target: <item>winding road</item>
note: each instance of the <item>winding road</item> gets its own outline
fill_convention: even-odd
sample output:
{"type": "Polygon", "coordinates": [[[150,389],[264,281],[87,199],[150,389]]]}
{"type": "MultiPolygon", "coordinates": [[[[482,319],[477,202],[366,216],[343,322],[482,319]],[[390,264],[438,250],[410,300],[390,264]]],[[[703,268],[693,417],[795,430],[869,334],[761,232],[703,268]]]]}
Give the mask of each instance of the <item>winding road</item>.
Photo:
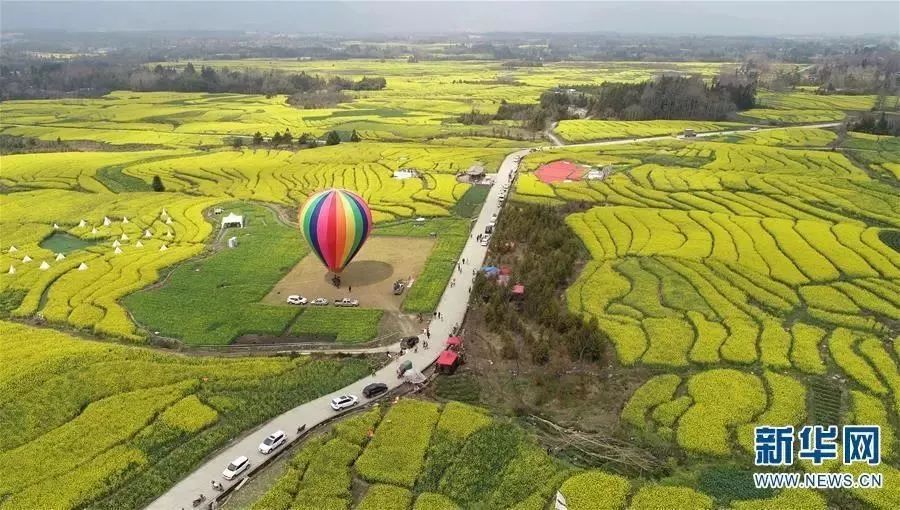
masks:
{"type": "MultiPolygon", "coordinates": [[[[392,390],[403,383],[396,376],[396,368],[403,359],[412,361],[414,369],[423,370],[434,362],[444,347],[444,340],[449,337],[454,326],[462,324],[468,305],[471,287],[476,269],[482,267],[487,251],[475,238],[475,233],[482,233],[494,214],[499,215],[503,205],[498,198],[503,184],[512,182],[518,168],[518,159],[528,153],[531,149],[522,149],[508,155],[503,161],[459,260],[461,268],[452,278],[455,283],[447,286],[436,310],[441,316],[430,323],[431,339],[429,349],[420,347],[417,352],[407,352],[376,372],[341,389],[300,405],[276,417],[232,442],[206,460],[203,464],[146,507],[152,510],[168,510],[191,509],[193,500],[203,493],[207,498],[205,509],[215,493],[211,488],[211,480],[221,482],[226,488],[241,482],[240,478],[230,482],[223,479],[222,471],[234,459],[243,455],[250,459],[251,469],[265,463],[267,457],[258,452],[257,447],[267,435],[277,430],[286,431],[289,441],[297,440],[297,427],[305,424],[307,430],[332,418],[337,414],[330,407],[331,398],[348,393],[360,396],[361,403],[368,402],[361,395],[365,386],[376,381],[386,383],[392,390]]],[[[661,140],[672,140],[672,135],[643,138],[574,144],[570,146],[612,145],[661,140]]],[[[733,134],[748,130],[731,130],[702,133],[697,133],[696,138],[700,138],[733,134]]],[[[790,127],[809,129],[835,127],[841,123],[823,123],[790,127]]],[[[759,128],[757,132],[784,128],[759,128]]]]}

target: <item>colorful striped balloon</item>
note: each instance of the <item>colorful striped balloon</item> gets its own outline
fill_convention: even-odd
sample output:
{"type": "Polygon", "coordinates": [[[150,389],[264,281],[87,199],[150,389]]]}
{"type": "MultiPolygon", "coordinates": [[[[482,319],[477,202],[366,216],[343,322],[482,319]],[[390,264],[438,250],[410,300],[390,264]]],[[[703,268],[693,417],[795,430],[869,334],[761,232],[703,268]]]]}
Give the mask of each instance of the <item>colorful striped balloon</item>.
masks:
{"type": "Polygon", "coordinates": [[[368,237],[373,223],[371,211],[363,199],[355,193],[341,189],[330,189],[315,194],[308,199],[299,212],[299,221],[303,234],[313,251],[327,268],[334,273],[340,273],[358,252],[368,237]]]}

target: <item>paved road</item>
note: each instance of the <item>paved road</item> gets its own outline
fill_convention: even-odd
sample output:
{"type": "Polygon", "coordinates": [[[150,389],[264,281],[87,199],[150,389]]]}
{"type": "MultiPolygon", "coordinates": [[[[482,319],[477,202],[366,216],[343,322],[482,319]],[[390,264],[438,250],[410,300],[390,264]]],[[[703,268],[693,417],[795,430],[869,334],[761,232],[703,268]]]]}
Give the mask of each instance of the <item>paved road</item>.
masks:
{"type": "MultiPolygon", "coordinates": [[[[227,482],[220,475],[230,461],[241,455],[249,457],[252,465],[257,465],[266,458],[256,450],[259,444],[270,432],[284,430],[292,441],[299,425],[305,424],[308,428],[323,422],[335,415],[328,402],[336,396],[349,393],[361,396],[363,387],[373,382],[383,382],[393,389],[401,384],[394,373],[401,360],[412,360],[414,369],[421,370],[433,363],[443,348],[443,340],[449,337],[453,327],[462,323],[468,304],[470,287],[474,277],[473,271],[482,266],[487,249],[475,240],[474,234],[482,232],[494,214],[499,214],[502,205],[497,200],[503,184],[511,182],[518,167],[517,159],[528,153],[528,148],[507,155],[502,163],[488,196],[460,258],[461,271],[454,272],[453,285],[448,285],[436,310],[442,317],[430,323],[431,339],[429,349],[419,348],[418,352],[411,352],[397,358],[374,374],[337,391],[301,405],[279,416],[230,444],[148,506],[152,510],[167,510],[192,509],[192,500],[202,493],[209,498],[216,493],[210,489],[212,479],[221,482],[227,487],[239,481],[227,482]]],[[[571,146],[613,145],[660,140],[671,140],[671,136],[655,137],[576,144],[571,146]]],[[[718,136],[748,131],[740,130],[702,133],[697,133],[697,138],[718,136]]],[[[822,128],[838,126],[840,122],[797,126],[801,128],[822,128]]],[[[765,131],[784,128],[761,128],[757,131],[765,131]]]]}
{"type": "MultiPolygon", "coordinates": [[[[155,510],[192,509],[192,500],[202,493],[209,499],[214,493],[211,489],[211,480],[217,480],[227,487],[238,481],[228,482],[222,478],[222,472],[228,463],[238,456],[246,455],[255,466],[266,457],[256,451],[259,444],[271,431],[284,430],[292,439],[299,425],[304,424],[311,427],[336,415],[329,405],[330,399],[342,394],[351,393],[361,397],[363,387],[375,381],[385,382],[391,388],[401,385],[394,372],[401,360],[411,360],[415,369],[422,370],[435,361],[444,346],[442,341],[450,336],[451,330],[456,324],[462,324],[467,307],[471,283],[474,279],[473,271],[482,266],[487,250],[471,235],[460,258],[461,271],[456,271],[453,277],[455,284],[447,287],[436,310],[442,317],[430,323],[431,340],[428,349],[420,347],[418,352],[409,352],[401,358],[397,358],[375,374],[358,381],[340,390],[301,405],[275,418],[259,428],[230,444],[152,503],[147,508],[155,510]]],[[[517,167],[516,158],[525,154],[528,150],[521,150],[506,157],[498,171],[497,178],[473,227],[473,233],[482,232],[493,214],[499,214],[501,206],[498,201],[501,185],[511,180],[517,167]]]]}

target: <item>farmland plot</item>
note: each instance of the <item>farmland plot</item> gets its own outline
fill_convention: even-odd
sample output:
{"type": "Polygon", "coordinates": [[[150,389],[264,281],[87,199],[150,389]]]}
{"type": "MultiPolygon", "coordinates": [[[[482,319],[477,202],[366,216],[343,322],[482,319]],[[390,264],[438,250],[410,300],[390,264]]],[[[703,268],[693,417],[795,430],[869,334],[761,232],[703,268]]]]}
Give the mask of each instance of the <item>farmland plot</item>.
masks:
{"type": "MultiPolygon", "coordinates": [[[[591,259],[566,294],[567,305],[586,319],[594,319],[610,340],[621,364],[657,367],[657,373],[631,395],[621,414],[622,422],[657,440],[672,443],[694,457],[732,459],[745,465],[752,452],[753,424],[800,425],[813,410],[835,405],[817,391],[808,399],[808,373],[846,380],[858,415],[877,423],[897,420],[900,374],[890,341],[898,335],[900,255],[887,241],[900,224],[900,205],[890,166],[895,157],[891,140],[852,135],[840,153],[827,148],[836,139],[831,131],[783,129],[695,142],[655,142],[628,146],[556,148],[527,156],[515,191],[517,200],[556,204],[577,200],[595,206],[568,216],[565,221],[588,249],[591,259]],[[605,179],[537,184],[528,178],[543,164],[560,160],[614,169],[605,179]]],[[[896,491],[884,490],[877,495],[854,490],[851,496],[879,509],[896,507],[896,491]]],[[[806,501],[807,493],[783,492],[770,501],[748,499],[735,506],[750,508],[806,501]]],[[[830,105],[851,108],[862,98],[830,105]]],[[[823,499],[799,503],[822,508],[823,499]]],[[[891,460],[884,473],[892,477],[895,469],[891,460]]]]}

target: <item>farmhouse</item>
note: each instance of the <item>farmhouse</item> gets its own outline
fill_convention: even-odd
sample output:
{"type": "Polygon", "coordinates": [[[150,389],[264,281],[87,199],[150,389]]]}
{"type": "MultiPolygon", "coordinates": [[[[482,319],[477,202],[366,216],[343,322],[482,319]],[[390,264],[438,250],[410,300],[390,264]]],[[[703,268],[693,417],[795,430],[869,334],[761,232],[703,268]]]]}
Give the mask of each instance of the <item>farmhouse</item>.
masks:
{"type": "Polygon", "coordinates": [[[224,217],[222,221],[222,228],[236,227],[243,228],[244,226],[244,220],[242,215],[237,215],[233,213],[230,213],[224,217]]]}
{"type": "Polygon", "coordinates": [[[466,176],[470,181],[475,182],[479,181],[483,179],[485,175],[485,169],[483,165],[479,163],[475,163],[466,172],[466,176]]]}

